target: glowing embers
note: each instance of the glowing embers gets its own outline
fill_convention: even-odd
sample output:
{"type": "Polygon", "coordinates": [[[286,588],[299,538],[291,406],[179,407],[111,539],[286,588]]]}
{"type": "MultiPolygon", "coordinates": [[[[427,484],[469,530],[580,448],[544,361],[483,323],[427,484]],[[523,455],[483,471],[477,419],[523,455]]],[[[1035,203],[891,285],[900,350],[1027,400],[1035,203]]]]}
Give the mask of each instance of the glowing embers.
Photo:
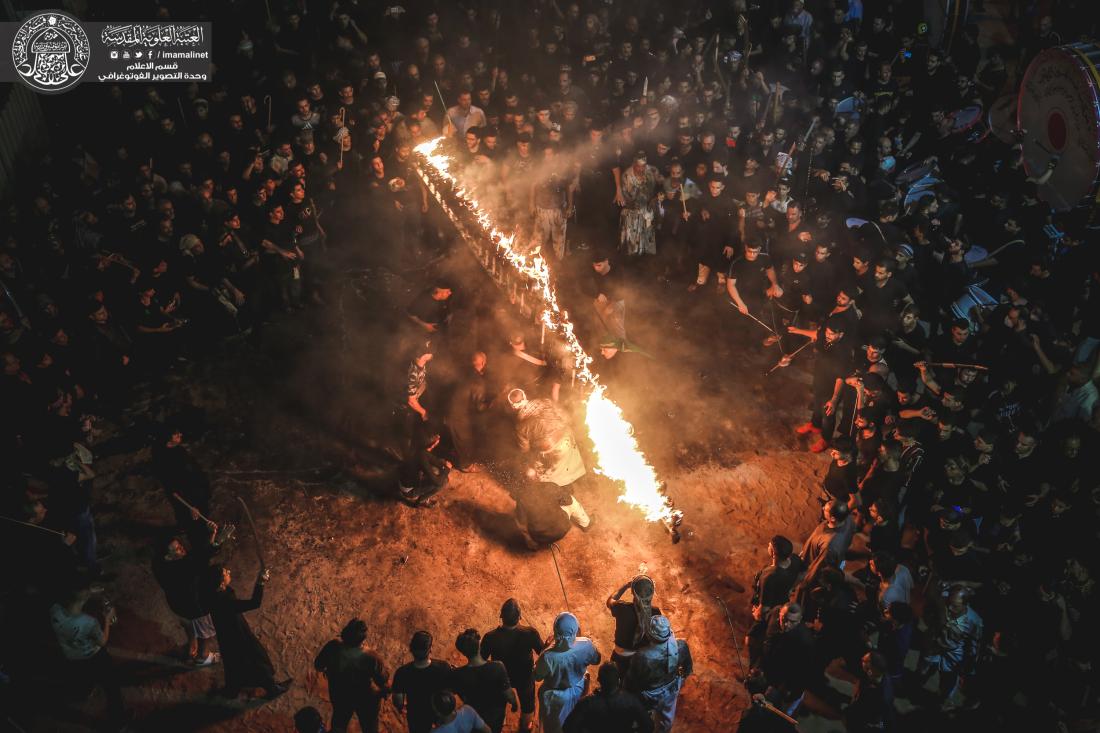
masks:
{"type": "Polygon", "coordinates": [[[621,409],[605,395],[605,390],[590,367],[592,361],[579,342],[567,312],[560,308],[547,263],[538,253],[524,254],[514,247],[515,236],[499,229],[486,209],[456,178],[450,158],[442,153],[442,137],[415,147],[420,162],[419,171],[429,190],[464,237],[470,235],[465,224],[438,188],[441,183],[447,184],[458,203],[479,225],[484,235],[495,244],[498,253],[528,280],[529,288],[541,301],[540,321],[561,339],[573,358],[576,378],[590,389],[586,402],[585,424],[594,447],[597,471],[620,485],[619,501],[641,510],[648,521],[661,521],[678,538],[675,528],[683,517],[663,492],[663,485],[637,444],[632,425],[623,417],[621,409]]]}

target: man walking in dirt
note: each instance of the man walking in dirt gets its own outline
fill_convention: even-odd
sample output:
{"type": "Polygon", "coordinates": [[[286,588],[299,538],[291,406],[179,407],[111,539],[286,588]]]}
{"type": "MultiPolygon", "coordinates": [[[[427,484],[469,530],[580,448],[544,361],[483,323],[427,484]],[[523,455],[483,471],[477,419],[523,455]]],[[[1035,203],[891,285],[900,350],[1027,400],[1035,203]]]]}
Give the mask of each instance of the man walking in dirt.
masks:
{"type": "Polygon", "coordinates": [[[353,714],[358,717],[360,729],[365,733],[377,733],[380,707],[382,701],[388,692],[389,677],[384,664],[378,655],[363,648],[366,637],[366,622],[354,617],[342,630],[339,639],[329,640],[314,660],[314,668],[326,676],[333,707],[331,726],[332,733],[343,733],[347,728],[353,714]]]}

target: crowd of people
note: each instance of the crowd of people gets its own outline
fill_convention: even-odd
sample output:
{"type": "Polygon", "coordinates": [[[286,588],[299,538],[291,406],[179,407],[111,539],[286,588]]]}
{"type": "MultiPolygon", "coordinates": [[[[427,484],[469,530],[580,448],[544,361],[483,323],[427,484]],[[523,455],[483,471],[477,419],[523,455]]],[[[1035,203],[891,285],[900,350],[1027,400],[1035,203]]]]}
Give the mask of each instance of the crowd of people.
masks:
{"type": "MultiPolygon", "coordinates": [[[[5,663],[4,697],[54,662],[74,688],[104,687],[112,727],[129,720],[108,646],[115,613],[101,591],[111,583],[92,508],[104,429],[134,424],[137,398],[196,362],[260,347],[270,324],[330,301],[334,276],[326,217],[359,216],[392,269],[421,267],[440,255],[447,229],[415,170],[414,147],[442,135],[464,178],[525,250],[546,256],[562,289],[585,293],[600,337],[597,370],[613,376],[633,344],[626,317],[626,293],[679,291],[696,307],[713,300],[717,333],[702,335],[736,368],[739,353],[775,347],[781,367],[811,362],[810,415],[796,432],[832,460],[821,486],[822,522],[800,546],[779,535],[768,545],[773,562],[754,579],[745,681],[757,702],[742,720],[743,731],[785,729],[780,712],[831,709],[854,731],[903,729],[898,697],[924,722],[978,715],[989,724],[1070,722],[1096,713],[1095,567],[1100,488],[1087,464],[1100,432],[1100,266],[1090,210],[1055,214],[1039,195],[1043,172],[1024,169],[1020,144],[968,122],[1013,89],[1036,53],[1096,31],[1086,3],[1069,0],[1021,7],[1014,46],[981,47],[977,25],[951,30],[930,4],[895,0],[769,0],[764,2],[437,4],[272,3],[268,12],[255,3],[136,2],[127,19],[208,17],[216,24],[213,82],[186,86],[91,85],[45,103],[54,145],[21,179],[0,250],[0,427],[6,555],[5,612],[11,628],[53,627],[56,655],[27,654],[16,642],[5,663]],[[829,684],[840,676],[856,682],[850,697],[829,684]]],[[[469,664],[456,670],[431,658],[432,636],[419,630],[408,645],[413,659],[390,678],[381,658],[364,650],[365,624],[355,619],[315,659],[332,696],[331,730],[343,730],[354,712],[368,731],[389,694],[413,731],[501,731],[507,705],[521,708],[520,730],[529,729],[537,706],[544,731],[668,731],[692,655],[652,602],[652,581],[640,576],[607,600],[616,621],[615,652],[598,670],[599,690],[586,696],[586,669],[603,660],[572,614],[558,616],[549,641],[521,623],[518,603],[505,603],[499,630],[463,630],[455,644],[469,664]]],[[[419,340],[401,399],[400,499],[429,507],[452,469],[479,470],[489,407],[511,409],[530,489],[517,492],[517,523],[532,548],[592,522],[571,489],[586,472],[551,359],[511,333],[500,354],[448,355],[465,369],[451,389],[432,389],[427,365],[448,343],[450,283],[437,279],[406,311],[419,340]]],[[[228,696],[256,687],[273,700],[288,689],[242,614],[261,605],[266,571],[243,600],[214,553],[233,531],[210,520],[211,482],[186,445],[186,427],[167,425],[149,433],[152,472],[176,518],[171,539],[157,545],[154,573],[187,635],[185,654],[195,666],[223,665],[228,696]]],[[[307,707],[294,718],[299,731],[326,730],[319,711],[307,707]]]]}

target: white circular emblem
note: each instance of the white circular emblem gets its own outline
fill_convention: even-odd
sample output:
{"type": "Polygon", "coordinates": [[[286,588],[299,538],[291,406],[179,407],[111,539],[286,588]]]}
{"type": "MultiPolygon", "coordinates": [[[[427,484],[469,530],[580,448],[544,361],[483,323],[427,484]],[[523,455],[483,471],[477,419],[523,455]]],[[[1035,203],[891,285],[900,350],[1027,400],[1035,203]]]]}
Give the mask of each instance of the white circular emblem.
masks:
{"type": "Polygon", "coordinates": [[[90,57],[90,45],[88,36],[78,21],[70,16],[56,11],[51,11],[32,16],[21,25],[13,39],[12,58],[15,69],[24,83],[35,90],[44,93],[58,93],[68,90],[77,84],[87,69],[90,57]]]}

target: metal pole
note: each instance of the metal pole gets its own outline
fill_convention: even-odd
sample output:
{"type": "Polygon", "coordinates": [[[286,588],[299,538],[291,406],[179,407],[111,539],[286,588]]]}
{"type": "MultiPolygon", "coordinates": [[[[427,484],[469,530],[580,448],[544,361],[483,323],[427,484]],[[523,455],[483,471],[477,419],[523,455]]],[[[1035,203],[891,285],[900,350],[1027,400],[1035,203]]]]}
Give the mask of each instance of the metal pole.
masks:
{"type": "Polygon", "coordinates": [[[571,608],[558,564],[556,555],[559,550],[558,549],[556,543],[551,543],[550,546],[553,563],[563,595],[563,599],[567,610],[571,613],[571,608]]]}
{"type": "Polygon", "coordinates": [[[715,595],[715,599],[719,602],[723,610],[729,625],[733,634],[735,649],[739,666],[743,679],[748,679],[748,675],[743,664],[737,630],[734,626],[731,615],[726,604],[720,596],[715,595]]]}

